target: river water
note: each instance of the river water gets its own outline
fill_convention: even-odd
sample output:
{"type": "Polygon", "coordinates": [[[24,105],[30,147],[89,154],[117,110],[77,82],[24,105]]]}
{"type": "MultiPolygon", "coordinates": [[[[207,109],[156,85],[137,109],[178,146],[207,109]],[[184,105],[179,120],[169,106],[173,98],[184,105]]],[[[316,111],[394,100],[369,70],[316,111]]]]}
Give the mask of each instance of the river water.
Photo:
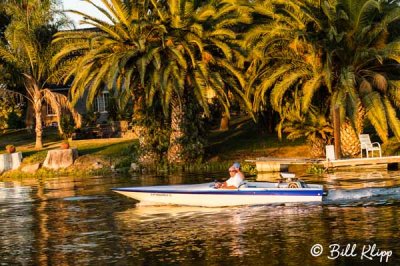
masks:
{"type": "MultiPolygon", "coordinates": [[[[231,265],[400,265],[400,233],[399,229],[400,213],[400,171],[371,171],[367,172],[348,172],[315,176],[302,176],[305,181],[324,185],[329,193],[322,203],[214,208],[163,206],[136,206],[135,201],[110,191],[114,187],[208,182],[224,177],[226,173],[186,174],[170,176],[131,176],[87,177],[83,178],[63,177],[43,180],[29,179],[0,182],[0,265],[231,265]]],[[[274,180],[275,176],[252,177],[258,180],[274,180]]]]}

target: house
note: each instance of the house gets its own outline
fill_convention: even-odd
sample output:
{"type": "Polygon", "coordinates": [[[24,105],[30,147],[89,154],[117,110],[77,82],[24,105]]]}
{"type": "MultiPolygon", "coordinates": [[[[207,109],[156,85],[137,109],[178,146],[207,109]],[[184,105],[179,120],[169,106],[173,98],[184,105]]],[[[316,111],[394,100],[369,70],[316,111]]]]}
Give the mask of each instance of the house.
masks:
{"type": "MultiPolygon", "coordinates": [[[[109,112],[109,90],[104,90],[97,96],[89,113],[93,112],[97,118],[96,123],[100,124],[108,122],[109,112]]],[[[42,119],[45,127],[53,126],[57,126],[57,122],[58,123],[56,114],[49,104],[44,103],[42,109],[42,119]]],[[[75,106],[75,108],[80,115],[85,116],[88,112],[86,105],[86,97],[82,97],[75,106]]],[[[67,86],[56,87],[58,86],[52,86],[51,89],[53,91],[68,96],[69,90],[70,88],[67,86]]]]}
{"type": "MultiPolygon", "coordinates": [[[[87,127],[92,127],[95,133],[91,133],[86,137],[104,137],[125,136],[128,131],[128,122],[120,122],[120,121],[109,123],[108,119],[109,115],[110,99],[108,90],[104,90],[96,97],[92,106],[91,110],[88,110],[86,104],[86,97],[80,98],[75,106],[75,110],[81,115],[85,123],[81,125],[85,128],[80,130],[81,132],[89,130],[92,130],[87,127]]],[[[42,122],[44,127],[57,127],[59,122],[56,112],[47,102],[43,102],[42,109],[42,122]]],[[[25,123],[27,128],[34,128],[35,119],[32,105],[28,101],[25,123]]],[[[49,87],[51,91],[62,94],[68,97],[70,86],[59,86],[53,85],[49,87]]]]}

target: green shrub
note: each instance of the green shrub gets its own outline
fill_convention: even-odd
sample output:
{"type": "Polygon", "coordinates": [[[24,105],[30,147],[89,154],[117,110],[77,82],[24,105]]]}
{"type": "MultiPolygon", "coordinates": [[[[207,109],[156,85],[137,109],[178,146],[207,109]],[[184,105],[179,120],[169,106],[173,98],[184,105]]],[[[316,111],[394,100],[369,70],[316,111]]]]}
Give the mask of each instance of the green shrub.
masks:
{"type": "Polygon", "coordinates": [[[321,175],[324,173],[325,173],[325,168],[319,165],[314,164],[312,165],[306,169],[306,173],[310,174],[314,174],[321,175]]]}
{"type": "Polygon", "coordinates": [[[23,162],[27,164],[42,163],[43,163],[47,155],[47,151],[45,149],[44,151],[40,151],[28,156],[24,158],[23,162]]]}
{"type": "Polygon", "coordinates": [[[247,163],[243,164],[241,168],[242,168],[242,172],[243,172],[249,175],[253,175],[252,176],[257,174],[257,170],[255,165],[254,164],[250,164],[247,163]]]}

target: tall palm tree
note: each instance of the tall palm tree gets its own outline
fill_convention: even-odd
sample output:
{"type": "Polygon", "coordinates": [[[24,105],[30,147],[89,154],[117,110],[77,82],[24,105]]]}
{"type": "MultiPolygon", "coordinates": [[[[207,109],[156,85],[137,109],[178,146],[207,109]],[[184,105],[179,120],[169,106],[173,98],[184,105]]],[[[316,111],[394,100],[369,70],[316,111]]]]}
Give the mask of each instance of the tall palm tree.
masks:
{"type": "Polygon", "coordinates": [[[395,107],[400,105],[399,98],[393,96],[397,94],[399,80],[397,70],[399,63],[399,51],[393,48],[398,46],[400,42],[389,34],[392,26],[400,24],[400,9],[397,4],[392,1],[357,1],[341,0],[334,6],[325,4],[324,11],[331,28],[325,32],[326,36],[330,37],[331,45],[327,46],[327,61],[333,63],[330,67],[333,75],[338,78],[332,82],[335,89],[332,95],[332,105],[342,106],[342,111],[347,117],[342,127],[342,146],[348,150],[347,155],[353,155],[359,152],[358,135],[362,131],[364,118],[368,119],[383,142],[387,141],[390,131],[400,140],[400,123],[396,115],[395,107]],[[355,133],[345,135],[344,129],[351,123],[355,133]],[[346,14],[345,20],[337,14],[346,14]],[[343,145],[347,143],[347,147],[343,145]]]}
{"type": "Polygon", "coordinates": [[[256,109],[268,96],[273,108],[280,111],[282,101],[290,99],[291,91],[297,91],[302,100],[301,109],[306,113],[312,104],[327,103],[330,107],[339,106],[343,123],[342,128],[342,141],[344,154],[350,156],[359,152],[358,134],[362,131],[365,117],[369,120],[382,140],[387,141],[390,128],[396,137],[400,138],[400,124],[394,108],[399,104],[396,94],[398,82],[395,75],[399,52],[395,47],[400,43],[389,35],[391,27],[399,22],[399,8],[391,1],[380,1],[370,0],[352,1],[348,0],[324,1],[320,5],[319,1],[305,0],[282,2],[273,0],[268,5],[269,11],[264,13],[272,22],[257,27],[247,35],[248,42],[253,44],[262,55],[267,55],[266,60],[261,60],[262,67],[257,69],[259,77],[267,76],[254,91],[256,109]],[[280,49],[284,51],[276,53],[280,49]]]}
{"type": "MultiPolygon", "coordinates": [[[[54,74],[50,67],[50,61],[53,54],[55,54],[57,47],[51,45],[51,40],[53,33],[61,26],[56,23],[52,23],[54,16],[52,1],[44,1],[27,2],[23,4],[7,4],[6,9],[11,18],[11,22],[5,33],[5,41],[0,44],[0,57],[4,64],[8,65],[23,83],[25,90],[23,94],[32,105],[35,117],[35,123],[36,141],[35,148],[39,149],[43,147],[42,140],[42,110],[43,102],[47,102],[55,112],[60,123],[60,117],[63,110],[68,109],[73,115],[79,126],[80,119],[79,115],[71,106],[66,96],[52,91],[47,87],[49,83],[53,81],[54,74]]],[[[2,90],[11,94],[17,93],[10,88],[6,88],[2,90]]]]}
{"type": "MultiPolygon", "coordinates": [[[[218,11],[214,7],[202,6],[195,10],[192,1],[185,0],[149,1],[132,2],[119,0],[103,1],[104,9],[97,6],[90,0],[86,0],[106,15],[110,21],[102,21],[89,15],[76,12],[86,17],[84,22],[95,27],[94,31],[76,32],[64,32],[57,34],[56,42],[64,42],[64,48],[53,60],[54,65],[63,62],[67,75],[63,76],[65,82],[73,78],[71,92],[75,100],[87,93],[89,104],[104,86],[115,87],[122,95],[132,95],[135,108],[134,112],[135,120],[141,120],[145,106],[151,106],[156,100],[162,104],[166,116],[171,115],[171,132],[168,156],[170,162],[181,162],[186,160],[184,148],[189,146],[196,150],[202,150],[202,146],[192,146],[193,142],[184,144],[183,139],[193,132],[184,132],[184,123],[194,124],[185,116],[185,109],[191,102],[198,103],[207,115],[209,111],[205,95],[207,89],[213,89],[226,107],[229,105],[226,91],[226,82],[220,73],[209,67],[223,68],[233,76],[240,76],[235,68],[219,58],[233,58],[234,52],[227,42],[235,38],[234,32],[226,27],[234,22],[228,12],[233,10],[224,7],[217,18],[218,11]],[[222,21],[218,29],[213,23],[218,20],[222,21]],[[225,18],[226,25],[221,24],[225,18]]],[[[148,139],[142,138],[147,127],[137,128],[142,150],[146,150],[148,139]]],[[[234,81],[230,87],[235,88],[238,82],[234,81]]],[[[239,90],[235,91],[243,95],[239,90]]]]}
{"type": "Polygon", "coordinates": [[[164,37],[167,41],[166,53],[169,63],[162,69],[163,73],[162,90],[164,97],[164,106],[167,111],[171,107],[171,127],[170,144],[168,152],[168,162],[173,163],[180,163],[192,159],[187,157],[202,150],[201,144],[194,139],[187,140],[191,133],[188,129],[187,124],[197,123],[189,120],[186,115],[191,101],[197,101],[207,116],[209,113],[206,92],[212,90],[225,108],[225,113],[229,115],[229,104],[228,91],[232,91],[241,97],[244,103],[248,104],[247,99],[241,89],[244,85],[244,79],[233,62],[243,60],[239,50],[239,46],[236,42],[237,35],[232,27],[240,23],[250,23],[249,9],[241,0],[236,3],[224,2],[205,5],[195,9],[192,1],[184,0],[172,0],[168,1],[152,1],[155,14],[159,14],[158,20],[166,29],[164,37]]]}

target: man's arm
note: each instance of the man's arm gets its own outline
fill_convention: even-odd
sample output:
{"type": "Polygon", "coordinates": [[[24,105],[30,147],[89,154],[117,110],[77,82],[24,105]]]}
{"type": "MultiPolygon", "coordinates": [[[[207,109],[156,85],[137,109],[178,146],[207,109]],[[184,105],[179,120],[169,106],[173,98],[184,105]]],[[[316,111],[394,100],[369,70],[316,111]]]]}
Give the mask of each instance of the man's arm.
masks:
{"type": "Polygon", "coordinates": [[[229,189],[236,189],[239,188],[233,185],[229,185],[225,182],[223,183],[222,184],[220,188],[229,189]]]}

